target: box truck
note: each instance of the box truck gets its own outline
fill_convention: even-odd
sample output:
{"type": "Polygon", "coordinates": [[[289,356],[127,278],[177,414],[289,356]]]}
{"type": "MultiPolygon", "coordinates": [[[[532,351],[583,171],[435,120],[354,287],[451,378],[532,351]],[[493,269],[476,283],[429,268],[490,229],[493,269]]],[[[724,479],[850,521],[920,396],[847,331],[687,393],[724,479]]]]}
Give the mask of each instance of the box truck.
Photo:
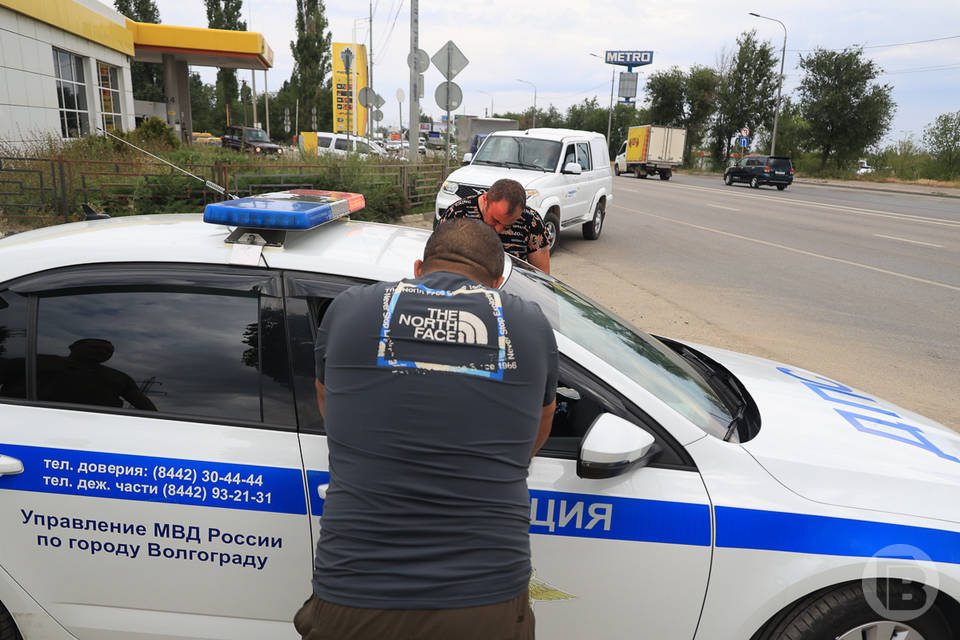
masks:
{"type": "Polygon", "coordinates": [[[639,178],[645,178],[649,175],[658,174],[661,180],[670,180],[673,168],[682,164],[686,135],[686,130],[678,128],[650,125],[630,126],[627,139],[622,145],[615,160],[614,169],[615,174],[630,173],[639,178]]]}

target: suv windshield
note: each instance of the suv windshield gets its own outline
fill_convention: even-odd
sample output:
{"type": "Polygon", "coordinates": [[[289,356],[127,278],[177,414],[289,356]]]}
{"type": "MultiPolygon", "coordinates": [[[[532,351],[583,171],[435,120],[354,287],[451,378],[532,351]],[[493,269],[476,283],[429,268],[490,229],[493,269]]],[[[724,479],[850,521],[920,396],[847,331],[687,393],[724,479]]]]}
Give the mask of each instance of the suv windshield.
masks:
{"type": "Polygon", "coordinates": [[[491,136],[487,137],[472,163],[538,170],[553,172],[556,168],[561,150],[561,142],[526,137],[506,136],[491,136]]]}
{"type": "Polygon", "coordinates": [[[605,361],[709,434],[722,439],[734,417],[721,399],[693,367],[668,347],[655,338],[632,327],[614,315],[558,281],[517,261],[512,262],[513,267],[503,290],[537,303],[554,329],[605,361]]]}
{"type": "Polygon", "coordinates": [[[245,140],[249,142],[258,142],[269,143],[270,139],[262,129],[245,129],[244,132],[245,140]]]}

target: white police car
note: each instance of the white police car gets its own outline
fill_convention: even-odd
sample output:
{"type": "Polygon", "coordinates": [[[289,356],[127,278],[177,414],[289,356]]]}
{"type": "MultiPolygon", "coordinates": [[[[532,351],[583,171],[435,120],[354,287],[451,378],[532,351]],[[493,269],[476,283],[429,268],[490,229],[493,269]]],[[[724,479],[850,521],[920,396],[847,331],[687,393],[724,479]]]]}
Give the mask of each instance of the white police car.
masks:
{"type": "MultiPolygon", "coordinates": [[[[307,594],[327,472],[327,448],[313,390],[313,336],[331,297],[353,283],[408,277],[428,235],[423,231],[340,219],[313,230],[292,230],[359,207],[357,197],[303,192],[211,207],[209,218],[241,228],[205,224],[197,215],[170,215],[82,222],[25,233],[0,241],[0,639],[296,638],[290,618],[307,594]]],[[[551,438],[530,467],[534,599],[539,638],[946,640],[960,631],[960,437],[943,426],[816,374],[749,356],[648,336],[627,326],[563,284],[520,263],[508,263],[504,289],[538,302],[556,329],[561,361],[557,416],[551,438]]]]}

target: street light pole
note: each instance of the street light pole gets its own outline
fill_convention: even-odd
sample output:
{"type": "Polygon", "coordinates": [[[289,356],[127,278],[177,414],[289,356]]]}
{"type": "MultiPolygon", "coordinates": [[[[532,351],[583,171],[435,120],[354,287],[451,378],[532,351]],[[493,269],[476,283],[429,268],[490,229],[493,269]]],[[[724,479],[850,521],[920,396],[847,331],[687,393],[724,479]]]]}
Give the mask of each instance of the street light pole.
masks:
{"type": "Polygon", "coordinates": [[[490,108],[489,117],[494,117],[494,109],[493,94],[486,91],[478,91],[490,97],[490,108]]]}
{"type": "Polygon", "coordinates": [[[536,108],[537,90],[536,86],[532,82],[520,79],[517,79],[519,82],[531,85],[534,90],[533,115],[533,123],[532,128],[536,128],[536,108]]]}
{"type": "MultiPolygon", "coordinates": [[[[616,71],[616,67],[612,65],[611,85],[610,102],[608,113],[607,143],[610,144],[611,129],[612,121],[613,100],[614,92],[614,87],[616,71]]],[[[600,56],[590,52],[589,55],[597,58],[604,59],[600,56]]]]}
{"type": "Polygon", "coordinates": [[[774,21],[780,24],[784,31],[784,37],[781,57],[780,80],[778,90],[777,100],[774,125],[772,135],[770,156],[775,154],[775,146],[777,131],[783,80],[783,75],[785,56],[785,49],[787,37],[787,30],[783,22],[777,19],[760,15],[751,11],[749,15],[760,18],[774,21]]]}

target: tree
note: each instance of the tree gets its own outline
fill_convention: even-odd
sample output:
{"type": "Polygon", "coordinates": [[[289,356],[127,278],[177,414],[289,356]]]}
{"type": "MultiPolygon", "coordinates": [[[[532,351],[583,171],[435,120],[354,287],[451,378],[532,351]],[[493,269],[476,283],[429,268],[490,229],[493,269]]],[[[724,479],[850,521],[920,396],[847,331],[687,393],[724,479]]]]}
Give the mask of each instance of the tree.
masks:
{"type": "MultiPolygon", "coordinates": [[[[805,142],[808,138],[809,123],[801,116],[799,105],[788,97],[783,98],[778,124],[776,151],[780,155],[798,159],[805,149],[805,142]]],[[[769,149],[773,130],[763,128],[756,138],[758,149],[769,149]]]]}
{"type": "Polygon", "coordinates": [[[208,132],[221,130],[222,126],[216,110],[216,89],[214,85],[205,84],[198,73],[192,71],[189,75],[189,90],[193,127],[194,131],[203,131],[208,132]]]}
{"type": "MultiPolygon", "coordinates": [[[[131,71],[132,87],[135,99],[156,102],[165,102],[164,91],[164,79],[161,65],[141,62],[131,62],[130,67],[131,71]]],[[[114,0],[115,10],[134,21],[155,24],[160,24],[159,12],[154,0],[114,0]]]]}
{"type": "MultiPolygon", "coordinates": [[[[242,0],[204,0],[209,28],[239,31],[246,31],[246,23],[240,19],[242,8],[242,0]]],[[[238,86],[236,69],[222,68],[218,70],[216,87],[219,104],[218,111],[225,111],[225,105],[232,105],[237,101],[238,91],[238,86]]]]}
{"type": "Polygon", "coordinates": [[[941,176],[948,180],[953,180],[960,172],[960,110],[952,113],[941,114],[936,120],[925,128],[922,139],[927,148],[936,158],[941,172],[941,176]]]}
{"type": "Polygon", "coordinates": [[[707,125],[715,110],[717,75],[713,69],[701,66],[693,66],[688,74],[676,67],[655,73],[648,79],[645,91],[649,100],[650,121],[654,124],[684,128],[687,132],[684,154],[684,160],[688,163],[693,146],[699,146],[706,132],[707,125]]]}
{"type": "Polygon", "coordinates": [[[850,47],[840,52],[818,49],[808,56],[800,55],[800,66],[805,73],[799,87],[801,115],[813,125],[808,129],[808,140],[811,148],[819,153],[821,171],[832,157],[838,169],[846,163],[852,163],[868,147],[877,143],[889,127],[896,107],[892,99],[892,86],[873,83],[883,70],[875,63],[864,59],[861,47],[850,47]]]}
{"type": "Polygon", "coordinates": [[[737,40],[738,48],[735,55],[722,54],[716,70],[718,81],[716,92],[717,110],[712,123],[712,131],[714,139],[714,157],[729,160],[733,137],[744,124],[754,130],[772,126],[778,82],[775,66],[779,59],[775,57],[773,45],[769,41],[758,42],[755,29],[740,35],[737,40]]]}
{"type": "Polygon", "coordinates": [[[322,0],[297,0],[296,40],[289,43],[294,60],[294,67],[290,81],[300,99],[306,104],[313,104],[318,100],[320,88],[329,87],[330,80],[332,44],[332,37],[325,14],[325,7],[322,0]]]}
{"type": "Polygon", "coordinates": [[[669,69],[653,73],[647,80],[645,89],[649,102],[649,111],[652,124],[667,126],[683,126],[684,116],[686,74],[678,67],[674,66],[669,69]]]}

